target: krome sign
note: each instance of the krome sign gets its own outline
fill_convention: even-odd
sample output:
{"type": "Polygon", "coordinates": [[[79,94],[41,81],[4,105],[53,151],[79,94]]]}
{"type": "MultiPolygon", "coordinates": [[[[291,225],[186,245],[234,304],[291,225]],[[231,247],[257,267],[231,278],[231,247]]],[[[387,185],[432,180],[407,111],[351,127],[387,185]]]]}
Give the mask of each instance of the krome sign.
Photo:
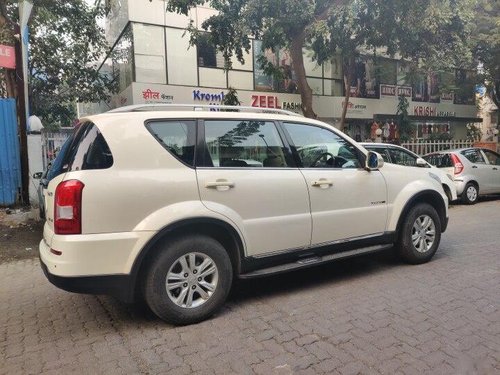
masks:
{"type": "Polygon", "coordinates": [[[15,63],[15,52],[14,47],[5,45],[0,45],[0,67],[3,67],[9,69],[15,69],[16,64],[15,63]]]}

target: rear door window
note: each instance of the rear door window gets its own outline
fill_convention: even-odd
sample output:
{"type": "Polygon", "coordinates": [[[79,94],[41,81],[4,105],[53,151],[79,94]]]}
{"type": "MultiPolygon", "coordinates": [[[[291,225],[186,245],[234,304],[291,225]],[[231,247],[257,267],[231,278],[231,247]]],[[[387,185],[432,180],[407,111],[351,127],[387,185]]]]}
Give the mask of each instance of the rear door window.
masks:
{"type": "Polygon", "coordinates": [[[483,149],[483,152],[486,156],[490,164],[495,165],[500,165],[500,156],[499,154],[492,151],[483,149]]]}
{"type": "Polygon", "coordinates": [[[483,157],[479,151],[480,150],[472,149],[468,149],[470,150],[465,150],[460,153],[465,156],[471,163],[480,164],[486,164],[486,163],[483,157]]]}
{"type": "Polygon", "coordinates": [[[196,123],[194,120],[162,120],[160,121],[152,121],[147,124],[147,128],[161,145],[180,161],[189,166],[194,166],[195,161],[196,123]]]}
{"type": "Polygon", "coordinates": [[[399,149],[389,148],[389,153],[391,157],[393,163],[396,164],[406,166],[416,166],[416,160],[417,158],[413,155],[409,153],[399,149]]]}
{"type": "Polygon", "coordinates": [[[241,168],[285,168],[291,166],[291,162],[287,151],[274,123],[266,121],[248,120],[237,121],[231,120],[205,120],[205,137],[208,153],[205,162],[208,166],[218,167],[241,168]]]}
{"type": "Polygon", "coordinates": [[[453,163],[449,154],[431,154],[433,155],[428,155],[423,157],[424,161],[425,160],[432,165],[439,168],[446,168],[453,167],[453,163]]]}
{"type": "Polygon", "coordinates": [[[74,137],[64,157],[62,171],[72,171],[96,169],[105,169],[110,168],[113,164],[113,157],[107,143],[98,128],[92,123],[88,122],[81,125],[74,137]]]}

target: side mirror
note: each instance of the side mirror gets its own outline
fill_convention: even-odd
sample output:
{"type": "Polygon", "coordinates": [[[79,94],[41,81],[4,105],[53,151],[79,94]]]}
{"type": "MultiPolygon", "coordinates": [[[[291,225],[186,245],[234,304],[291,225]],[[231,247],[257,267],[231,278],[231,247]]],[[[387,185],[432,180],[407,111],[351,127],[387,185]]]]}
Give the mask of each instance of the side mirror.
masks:
{"type": "Polygon", "coordinates": [[[371,151],[369,151],[367,155],[365,168],[368,170],[376,170],[380,168],[384,165],[384,161],[382,156],[379,154],[375,152],[371,151]]]}
{"type": "Polygon", "coordinates": [[[41,179],[41,178],[43,174],[43,172],[36,172],[38,173],[34,173],[32,177],[34,178],[32,179],[41,179]]]}
{"type": "Polygon", "coordinates": [[[427,167],[428,165],[426,161],[425,160],[421,158],[417,158],[416,161],[416,166],[419,167],[427,167]]]}

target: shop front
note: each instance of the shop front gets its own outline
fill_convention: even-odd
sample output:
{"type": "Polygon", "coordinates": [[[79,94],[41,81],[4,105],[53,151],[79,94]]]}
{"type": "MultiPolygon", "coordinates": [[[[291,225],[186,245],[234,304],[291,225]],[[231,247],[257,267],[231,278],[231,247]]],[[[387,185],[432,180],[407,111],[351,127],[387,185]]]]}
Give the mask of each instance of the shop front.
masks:
{"type": "MultiPolygon", "coordinates": [[[[409,118],[414,127],[413,138],[422,140],[447,139],[465,139],[467,135],[467,124],[474,123],[480,123],[483,119],[475,117],[475,107],[467,105],[459,105],[443,103],[419,103],[410,101],[409,118]]],[[[399,129],[398,118],[396,114],[398,101],[390,98],[378,99],[350,98],[348,103],[344,131],[353,138],[359,141],[377,140],[395,142],[399,142],[399,129]],[[376,129],[381,129],[380,137],[376,136],[376,129]]],[[[113,98],[112,103],[114,107],[133,104],[158,104],[162,103],[177,104],[190,104],[209,105],[215,110],[222,104],[227,93],[228,89],[189,86],[165,85],[133,82],[128,88],[113,98]]],[[[241,105],[259,108],[282,109],[301,114],[301,99],[299,94],[293,93],[275,93],[244,90],[238,90],[237,95],[241,105]]],[[[338,127],[346,98],[338,97],[313,96],[313,107],[319,119],[338,127]]]]}

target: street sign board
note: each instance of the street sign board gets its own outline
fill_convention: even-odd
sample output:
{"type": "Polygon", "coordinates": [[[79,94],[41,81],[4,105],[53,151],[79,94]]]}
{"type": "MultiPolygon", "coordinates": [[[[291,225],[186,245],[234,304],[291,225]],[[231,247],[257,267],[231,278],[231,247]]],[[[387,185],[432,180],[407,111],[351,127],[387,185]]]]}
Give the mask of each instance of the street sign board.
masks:
{"type": "Polygon", "coordinates": [[[15,63],[15,51],[14,47],[5,45],[0,45],[0,67],[3,67],[9,69],[15,69],[16,64],[15,63]]]}

